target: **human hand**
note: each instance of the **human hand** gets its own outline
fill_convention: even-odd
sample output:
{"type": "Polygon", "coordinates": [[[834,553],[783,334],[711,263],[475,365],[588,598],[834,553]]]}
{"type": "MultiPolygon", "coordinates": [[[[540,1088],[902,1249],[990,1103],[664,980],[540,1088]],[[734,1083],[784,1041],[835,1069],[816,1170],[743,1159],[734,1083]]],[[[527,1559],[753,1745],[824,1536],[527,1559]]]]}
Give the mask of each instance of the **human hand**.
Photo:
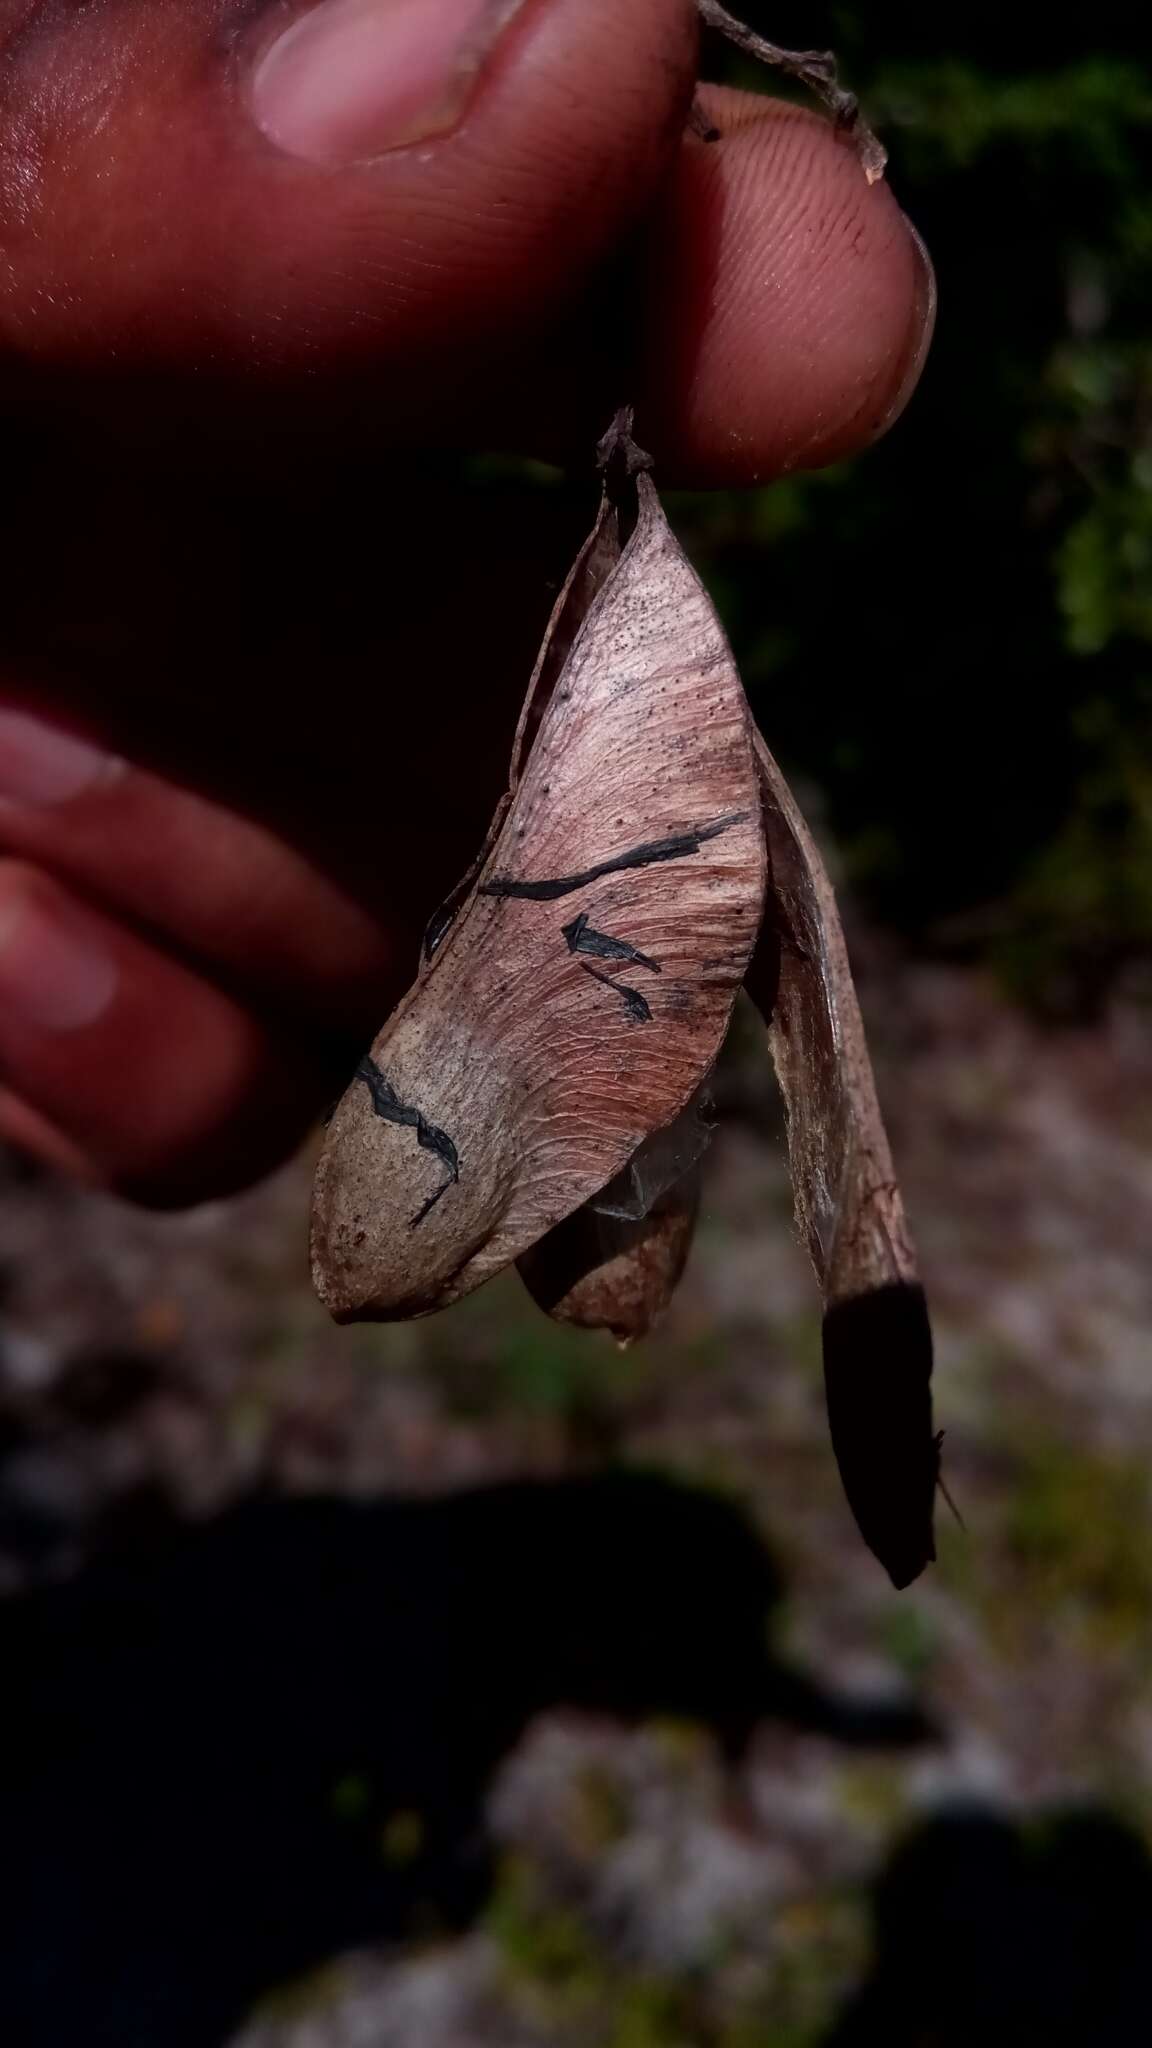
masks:
{"type": "Polygon", "coordinates": [[[894,420],[914,385],[930,335],[933,295],[929,265],[886,185],[868,186],[852,148],[820,117],[779,102],[708,89],[718,143],[684,133],[698,60],[692,0],[287,0],[99,0],[82,10],[0,0],[0,405],[7,456],[2,521],[7,590],[0,625],[0,1136],[145,1201],[186,1203],[251,1181],[294,1148],[410,977],[418,930],[475,850],[503,782],[511,732],[558,573],[579,538],[565,494],[467,487],[452,456],[495,447],[583,462],[622,395],[632,396],[662,483],[751,483],[860,450],[894,420]]]}

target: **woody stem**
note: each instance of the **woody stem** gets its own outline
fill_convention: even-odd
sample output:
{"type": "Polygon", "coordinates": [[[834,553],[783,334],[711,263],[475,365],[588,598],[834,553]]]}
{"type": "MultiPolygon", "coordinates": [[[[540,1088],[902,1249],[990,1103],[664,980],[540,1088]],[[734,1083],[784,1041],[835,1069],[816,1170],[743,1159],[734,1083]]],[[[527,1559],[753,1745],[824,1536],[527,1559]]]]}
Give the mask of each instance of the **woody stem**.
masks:
{"type": "Polygon", "coordinates": [[[764,39],[728,11],[718,0],[696,0],[702,25],[727,39],[745,54],[803,84],[829,108],[837,125],[852,136],[869,183],[875,183],[883,174],[887,157],[883,146],[861,118],[857,98],[840,85],[835,55],[830,52],[786,50],[764,39]]]}

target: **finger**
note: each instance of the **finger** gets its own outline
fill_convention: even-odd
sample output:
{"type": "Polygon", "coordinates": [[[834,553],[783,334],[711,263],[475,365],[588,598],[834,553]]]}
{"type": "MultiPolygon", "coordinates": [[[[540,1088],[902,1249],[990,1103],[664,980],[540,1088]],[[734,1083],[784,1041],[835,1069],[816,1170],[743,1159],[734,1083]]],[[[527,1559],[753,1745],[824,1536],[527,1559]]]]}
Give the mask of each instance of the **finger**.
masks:
{"type": "Polygon", "coordinates": [[[686,138],[655,220],[643,372],[643,428],[683,479],[699,483],[746,482],[837,460],[867,445],[895,421],[913,391],[929,345],[935,313],[935,284],[928,254],[885,183],[868,185],[852,142],[815,113],[777,101],[709,88],[701,96],[720,139],[686,138]]]}
{"type": "Polygon", "coordinates": [[[57,1162],[153,1204],[185,1203],[254,1181],[295,1148],[333,1086],[332,1076],[270,1034],[258,1018],[218,989],[83,904],[50,878],[23,864],[0,861],[0,1076],[6,1100],[3,1128],[57,1162]]]}
{"type": "Polygon", "coordinates": [[[764,97],[710,92],[719,143],[680,138],[695,59],[694,12],[687,0],[434,0],[332,0],[294,10],[284,43],[282,10],[195,0],[163,11],[137,4],[14,13],[7,78],[8,212],[21,214],[0,288],[0,343],[7,343],[8,385],[40,439],[79,405],[141,440],[181,429],[194,409],[212,447],[279,427],[294,460],[311,432],[417,440],[502,442],[580,455],[626,386],[640,396],[668,480],[749,480],[849,453],[894,417],[914,380],[931,327],[931,274],[886,185],[867,186],[851,143],[821,118],[764,97]],[[632,332],[642,270],[638,252],[589,298],[607,257],[667,184],[660,208],[639,366],[632,332]]]}
{"type": "Polygon", "coordinates": [[[398,958],[404,905],[392,903],[390,926],[299,848],[258,820],[137,766],[86,732],[30,702],[0,702],[0,850],[50,871],[89,900],[151,932],[165,950],[175,950],[268,1005],[291,1006],[334,1037],[340,1033],[372,1034],[388,991],[398,988],[410,962],[398,958]]]}
{"type": "Polygon", "coordinates": [[[0,280],[0,335],[10,357],[76,401],[115,411],[121,428],[142,417],[148,385],[172,370],[219,397],[234,376],[255,370],[262,399],[290,387],[294,432],[303,434],[316,393],[328,425],[334,404],[400,432],[484,410],[484,383],[514,337],[533,335],[582,288],[595,264],[645,209],[675,147],[694,80],[697,25],[691,0],[450,0],[324,0],[310,7],[197,0],[157,8],[154,0],[101,0],[86,9],[43,8],[26,3],[8,8],[3,97],[9,210],[20,217],[0,280]]]}
{"type": "Polygon", "coordinates": [[[372,1032],[410,974],[422,926],[474,855],[504,781],[517,711],[563,567],[583,538],[589,509],[581,494],[476,493],[408,487],[398,529],[382,528],[356,476],[321,499],[321,517],[282,490],[205,477],[173,491],[158,471],[120,498],[121,474],[30,493],[8,556],[7,663],[0,649],[0,847],[33,859],[261,995],[307,1007],[327,1025],[372,1032]]]}
{"type": "Polygon", "coordinates": [[[5,1088],[0,1087],[0,1142],[70,1178],[98,1185],[99,1176],[85,1153],[33,1107],[5,1088]]]}
{"type": "Polygon", "coordinates": [[[76,486],[25,501],[25,554],[11,571],[4,629],[18,652],[0,665],[0,846],[41,865],[260,1001],[287,1004],[319,1026],[369,1039],[412,975],[423,925],[474,856],[504,781],[519,705],[564,563],[582,540],[588,511],[581,494],[545,493],[534,507],[521,496],[407,490],[401,531],[382,534],[352,482],[311,519],[290,496],[216,478],[167,493],[160,474],[118,499],[120,473],[93,496],[76,486]],[[203,563],[203,534],[213,534],[212,563],[203,563]]]}

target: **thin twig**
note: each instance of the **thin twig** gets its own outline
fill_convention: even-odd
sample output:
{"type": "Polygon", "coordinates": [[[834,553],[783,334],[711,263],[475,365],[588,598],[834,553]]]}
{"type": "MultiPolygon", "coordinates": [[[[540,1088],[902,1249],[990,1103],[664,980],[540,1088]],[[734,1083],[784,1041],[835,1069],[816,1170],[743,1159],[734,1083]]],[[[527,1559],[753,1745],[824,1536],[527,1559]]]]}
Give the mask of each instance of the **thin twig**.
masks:
{"type": "Polygon", "coordinates": [[[861,118],[857,97],[840,86],[835,55],[830,52],[786,50],[759,36],[715,0],[696,0],[702,25],[726,38],[747,55],[801,82],[829,108],[837,126],[850,135],[857,149],[866,178],[871,185],[883,176],[888,154],[876,136],[861,118]]]}
{"type": "Polygon", "coordinates": [[[632,432],[634,421],[633,406],[627,405],[618,409],[610,425],[597,444],[597,467],[604,472],[619,471],[629,480],[641,471],[652,470],[653,457],[635,442],[632,432]]]}

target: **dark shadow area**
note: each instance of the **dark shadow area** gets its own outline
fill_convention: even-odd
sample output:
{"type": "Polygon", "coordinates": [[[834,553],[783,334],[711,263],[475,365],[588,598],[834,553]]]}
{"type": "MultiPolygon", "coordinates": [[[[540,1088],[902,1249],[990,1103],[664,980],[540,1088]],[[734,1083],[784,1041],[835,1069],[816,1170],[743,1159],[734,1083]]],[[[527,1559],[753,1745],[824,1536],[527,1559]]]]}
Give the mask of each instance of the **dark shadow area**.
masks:
{"type": "Polygon", "coordinates": [[[1152,1859],[1138,1834],[1118,1820],[1093,1810],[1061,1812],[1024,1827],[981,1807],[940,1816],[916,1831],[897,1849],[876,1887],[872,1974],[830,2037],[826,2048],[1017,2048],[1087,2048],[1123,2048],[1152,2038],[1152,1998],[1148,1965],[1152,1947],[1152,1859]]]}
{"type": "Polygon", "coordinates": [[[492,1772],[536,1711],[562,1701],[628,1718],[658,1713],[692,1717],[710,1726],[734,1761],[760,1719],[774,1715],[855,1743],[923,1740],[929,1729],[914,1708],[856,1708],[772,1659],[767,1632],[781,1583],[757,1536],[729,1505],[654,1477],[621,1475],[551,1484],[513,1484],[444,1499],[379,1503],[257,1499],[205,1526],[145,1517],[77,1579],[1,1609],[0,1817],[7,1896],[0,1914],[0,2037],[13,2048],[105,2043],[120,2048],[190,2048],[223,2040],[263,1990],[356,1943],[467,1923],[483,1903],[489,1878],[482,1805],[492,1772]]]}

